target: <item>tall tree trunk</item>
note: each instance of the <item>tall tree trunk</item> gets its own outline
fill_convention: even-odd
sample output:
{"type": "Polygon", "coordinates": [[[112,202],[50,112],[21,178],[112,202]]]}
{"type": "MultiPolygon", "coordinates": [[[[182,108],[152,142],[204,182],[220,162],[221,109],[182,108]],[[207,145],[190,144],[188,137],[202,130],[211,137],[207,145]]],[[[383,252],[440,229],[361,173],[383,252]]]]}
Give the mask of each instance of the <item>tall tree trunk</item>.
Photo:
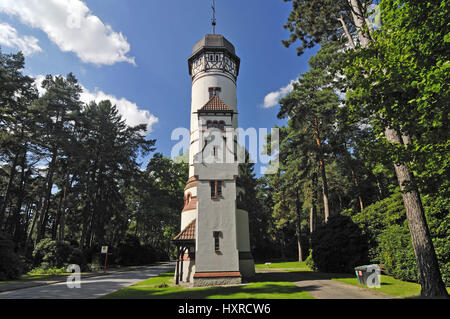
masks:
{"type": "Polygon", "coordinates": [[[53,187],[53,176],[56,164],[57,150],[53,149],[51,162],[50,162],[46,178],[46,182],[45,187],[46,187],[43,200],[43,204],[41,210],[39,214],[39,220],[38,220],[36,236],[35,241],[36,246],[45,235],[45,230],[48,219],[48,213],[50,205],[51,192],[53,187]]]}
{"type": "Polygon", "coordinates": [[[361,192],[359,188],[359,183],[354,169],[352,168],[351,167],[352,177],[353,175],[354,184],[357,190],[358,194],[358,198],[360,206],[361,213],[364,209],[364,207],[361,195],[361,192]]]}
{"type": "Polygon", "coordinates": [[[303,261],[303,257],[301,241],[301,218],[302,204],[300,200],[299,190],[297,188],[296,193],[296,213],[297,217],[296,230],[297,236],[298,256],[298,261],[301,262],[303,261]]]}
{"type": "Polygon", "coordinates": [[[25,257],[27,254],[28,248],[31,242],[34,229],[36,225],[38,218],[39,218],[38,213],[40,209],[41,204],[40,201],[38,201],[33,218],[32,224],[28,232],[27,237],[25,242],[24,253],[25,257]]]}
{"type": "Polygon", "coordinates": [[[315,131],[314,129],[315,134],[315,138],[318,151],[319,170],[321,175],[322,185],[322,189],[324,209],[325,222],[327,222],[330,214],[329,209],[328,192],[328,188],[326,175],[324,157],[322,144],[320,139],[320,135],[318,119],[319,118],[315,117],[314,121],[315,131]]]}
{"type": "Polygon", "coordinates": [[[59,201],[57,211],[55,218],[55,220],[52,226],[52,240],[57,240],[58,238],[57,234],[58,228],[60,224],[62,211],[63,207],[62,208],[64,197],[64,188],[61,192],[59,201]]]}
{"type": "Polygon", "coordinates": [[[311,189],[312,191],[310,215],[310,233],[312,233],[315,231],[317,223],[317,191],[316,193],[317,187],[317,174],[314,172],[312,176],[312,182],[311,189]]]}
{"type": "Polygon", "coordinates": [[[65,221],[66,219],[65,212],[67,205],[67,195],[72,186],[73,182],[74,176],[70,180],[70,173],[68,173],[67,176],[67,182],[64,188],[64,194],[61,213],[60,217],[60,221],[59,228],[57,236],[57,240],[62,241],[64,241],[65,235],[65,221]]]}
{"type": "Polygon", "coordinates": [[[26,177],[30,172],[25,172],[26,164],[26,157],[27,153],[25,149],[21,162],[21,170],[18,195],[17,203],[16,204],[16,208],[13,214],[14,224],[15,224],[13,237],[17,245],[19,244],[22,231],[20,214],[22,209],[23,201],[25,196],[25,192],[24,190],[26,182],[26,177]]]}
{"type": "Polygon", "coordinates": [[[316,217],[317,213],[316,212],[316,208],[314,204],[310,209],[310,231],[311,235],[315,230],[316,222],[316,217]]]}
{"type": "Polygon", "coordinates": [[[279,231],[281,232],[281,248],[282,246],[281,253],[281,258],[284,259],[286,258],[286,241],[285,234],[283,230],[279,231]]]}
{"type": "MultiPolygon", "coordinates": [[[[1,202],[0,209],[0,231],[1,229],[3,224],[3,220],[5,216],[6,208],[8,204],[11,191],[16,172],[16,167],[18,163],[19,156],[18,152],[14,157],[11,168],[8,181],[2,203],[1,202]]],[[[6,220],[5,223],[5,227],[4,227],[6,230],[6,220]]]]}
{"type": "MultiPolygon", "coordinates": [[[[393,163],[402,194],[405,209],[411,236],[412,243],[416,257],[419,273],[419,280],[422,288],[421,295],[429,297],[442,296],[448,296],[447,291],[442,279],[434,248],[428,227],[419,193],[414,182],[413,176],[405,164],[399,164],[393,163]]],[[[392,143],[401,143],[402,141],[400,136],[396,130],[388,127],[385,131],[386,139],[392,143]]]]}

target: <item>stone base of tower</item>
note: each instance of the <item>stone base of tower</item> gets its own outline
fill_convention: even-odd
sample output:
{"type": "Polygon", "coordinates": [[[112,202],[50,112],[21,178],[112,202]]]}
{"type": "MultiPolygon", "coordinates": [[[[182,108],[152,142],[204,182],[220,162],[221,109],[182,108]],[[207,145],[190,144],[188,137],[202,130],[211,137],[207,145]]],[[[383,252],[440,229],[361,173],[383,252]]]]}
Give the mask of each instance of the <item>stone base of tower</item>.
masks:
{"type": "Polygon", "coordinates": [[[196,287],[219,286],[230,285],[236,285],[242,283],[241,272],[198,272],[194,274],[193,282],[193,286],[196,287]]]}

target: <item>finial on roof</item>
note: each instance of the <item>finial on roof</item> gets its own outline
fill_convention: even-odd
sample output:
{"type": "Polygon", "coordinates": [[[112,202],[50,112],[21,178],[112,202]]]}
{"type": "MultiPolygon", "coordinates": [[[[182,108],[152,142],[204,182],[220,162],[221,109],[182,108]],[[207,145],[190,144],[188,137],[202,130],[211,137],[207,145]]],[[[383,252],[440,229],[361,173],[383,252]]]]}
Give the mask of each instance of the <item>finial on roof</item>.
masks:
{"type": "Polygon", "coordinates": [[[215,34],[216,19],[215,16],[215,0],[213,0],[212,5],[213,16],[212,18],[213,34],[215,34]]]}

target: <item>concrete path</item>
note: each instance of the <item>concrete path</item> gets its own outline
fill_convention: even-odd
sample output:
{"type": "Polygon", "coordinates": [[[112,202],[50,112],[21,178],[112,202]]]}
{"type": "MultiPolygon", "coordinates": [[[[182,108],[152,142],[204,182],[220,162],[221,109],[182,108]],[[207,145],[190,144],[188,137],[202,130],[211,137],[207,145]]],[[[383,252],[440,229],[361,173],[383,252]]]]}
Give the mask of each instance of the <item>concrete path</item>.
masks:
{"type": "Polygon", "coordinates": [[[395,298],[395,297],[375,291],[332,280],[314,280],[305,280],[293,283],[297,286],[301,288],[315,298],[320,299],[391,299],[395,298]]]}
{"type": "Polygon", "coordinates": [[[143,267],[139,269],[130,271],[119,271],[109,274],[81,279],[81,288],[68,288],[66,282],[61,282],[53,284],[4,292],[0,293],[0,299],[95,299],[147,279],[165,272],[170,272],[174,271],[174,263],[165,263],[155,266],[143,267]]]}
{"type": "Polygon", "coordinates": [[[315,298],[320,299],[394,299],[395,297],[379,292],[374,289],[368,289],[348,284],[333,280],[330,278],[337,276],[332,274],[318,273],[307,271],[286,272],[278,270],[258,270],[257,272],[262,274],[266,273],[269,278],[274,275],[274,279],[289,281],[293,282],[297,286],[308,293],[315,298]]]}

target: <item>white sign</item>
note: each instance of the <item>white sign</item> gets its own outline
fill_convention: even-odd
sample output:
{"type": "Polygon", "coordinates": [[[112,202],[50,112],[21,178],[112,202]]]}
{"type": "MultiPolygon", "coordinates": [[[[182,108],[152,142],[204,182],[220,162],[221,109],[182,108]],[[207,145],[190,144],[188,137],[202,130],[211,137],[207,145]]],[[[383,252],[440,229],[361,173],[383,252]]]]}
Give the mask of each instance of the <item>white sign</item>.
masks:
{"type": "Polygon", "coordinates": [[[107,254],[108,252],[108,246],[102,246],[101,251],[102,254],[107,254]]]}

